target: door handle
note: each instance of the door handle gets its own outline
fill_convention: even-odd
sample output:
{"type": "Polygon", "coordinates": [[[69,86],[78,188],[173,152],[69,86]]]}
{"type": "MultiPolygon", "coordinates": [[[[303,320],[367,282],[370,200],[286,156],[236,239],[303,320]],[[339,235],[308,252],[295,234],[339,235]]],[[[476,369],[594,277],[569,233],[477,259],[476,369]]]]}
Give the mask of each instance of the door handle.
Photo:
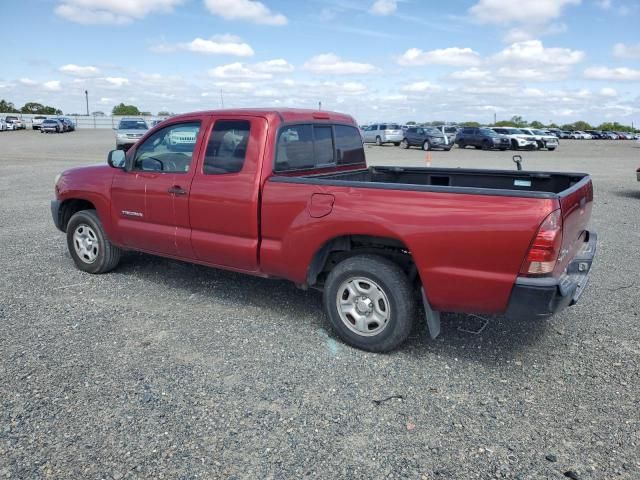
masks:
{"type": "Polygon", "coordinates": [[[188,192],[181,187],[177,185],[174,185],[167,190],[168,193],[171,194],[179,196],[186,195],[187,193],[188,192]]]}

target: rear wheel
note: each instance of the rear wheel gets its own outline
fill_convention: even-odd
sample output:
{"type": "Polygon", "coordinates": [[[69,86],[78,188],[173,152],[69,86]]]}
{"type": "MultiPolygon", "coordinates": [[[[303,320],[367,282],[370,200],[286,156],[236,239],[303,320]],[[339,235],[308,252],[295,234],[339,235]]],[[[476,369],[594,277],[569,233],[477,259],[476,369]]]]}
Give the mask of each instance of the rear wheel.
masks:
{"type": "Polygon", "coordinates": [[[74,214],[69,221],[66,229],[68,249],[77,268],[86,272],[94,274],[106,273],[114,269],[120,261],[121,250],[110,242],[97,215],[95,210],[83,210],[74,214]]]}
{"type": "Polygon", "coordinates": [[[400,144],[400,142],[394,142],[394,146],[399,146],[400,144]]]}
{"type": "Polygon", "coordinates": [[[460,141],[458,144],[458,146],[460,149],[464,149],[466,146],[464,142],[460,141]]]}
{"type": "Polygon", "coordinates": [[[400,145],[402,149],[408,149],[410,145],[409,144],[408,140],[406,139],[407,138],[403,139],[400,145]]]}
{"type": "Polygon", "coordinates": [[[325,284],[323,297],[325,309],[334,330],[345,342],[355,347],[374,352],[388,351],[400,345],[407,337],[411,331],[415,315],[416,302],[409,279],[398,265],[383,257],[368,254],[351,257],[338,264],[330,273],[325,284]]]}
{"type": "Polygon", "coordinates": [[[382,142],[381,137],[377,136],[375,142],[377,146],[381,146],[382,144],[382,142]]]}
{"type": "Polygon", "coordinates": [[[551,148],[548,148],[548,151],[554,151],[555,149],[555,147],[551,148]]]}

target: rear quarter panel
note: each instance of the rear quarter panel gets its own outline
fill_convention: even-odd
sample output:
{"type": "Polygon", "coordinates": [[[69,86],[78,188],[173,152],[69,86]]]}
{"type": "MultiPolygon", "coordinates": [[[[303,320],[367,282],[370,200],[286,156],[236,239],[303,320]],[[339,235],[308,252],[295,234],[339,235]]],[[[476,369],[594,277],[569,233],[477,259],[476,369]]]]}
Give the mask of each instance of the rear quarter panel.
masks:
{"type": "Polygon", "coordinates": [[[558,205],[555,200],[517,197],[395,190],[340,186],[314,185],[266,181],[263,191],[261,221],[262,228],[261,263],[265,273],[286,278],[298,283],[304,283],[312,257],[327,241],[340,236],[358,234],[386,237],[401,240],[412,254],[432,307],[436,310],[487,313],[501,313],[505,310],[510,293],[529,245],[541,222],[558,205]],[[332,212],[323,218],[312,218],[307,210],[312,193],[334,194],[335,200],[332,212]]]}

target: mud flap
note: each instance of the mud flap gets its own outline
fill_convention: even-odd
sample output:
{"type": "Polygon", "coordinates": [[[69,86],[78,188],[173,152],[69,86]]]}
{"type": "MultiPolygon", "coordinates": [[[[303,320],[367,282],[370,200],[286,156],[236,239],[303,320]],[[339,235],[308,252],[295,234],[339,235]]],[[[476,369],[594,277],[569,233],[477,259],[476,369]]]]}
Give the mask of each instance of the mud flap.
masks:
{"type": "Polygon", "coordinates": [[[431,307],[428,301],[423,287],[421,287],[421,293],[426,319],[428,330],[431,338],[434,339],[440,334],[441,326],[440,316],[440,312],[434,311],[431,307]]]}

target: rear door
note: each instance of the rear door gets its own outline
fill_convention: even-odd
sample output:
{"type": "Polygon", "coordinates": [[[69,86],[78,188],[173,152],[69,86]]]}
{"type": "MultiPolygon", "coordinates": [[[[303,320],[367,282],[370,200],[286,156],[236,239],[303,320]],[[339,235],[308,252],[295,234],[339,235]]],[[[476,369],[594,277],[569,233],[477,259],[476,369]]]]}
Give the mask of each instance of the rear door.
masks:
{"type": "Polygon", "coordinates": [[[188,193],[193,175],[194,159],[198,157],[201,125],[200,118],[172,123],[153,133],[131,152],[129,171],[119,171],[114,177],[111,193],[112,203],[112,216],[123,244],[133,249],[175,256],[191,257],[191,249],[189,239],[188,193]],[[183,240],[178,242],[178,235],[183,240]]]}
{"type": "Polygon", "coordinates": [[[266,142],[267,124],[266,118],[243,116],[215,116],[204,138],[204,154],[194,177],[189,195],[189,214],[191,229],[191,242],[197,259],[215,265],[245,271],[254,272],[258,270],[259,223],[258,219],[260,166],[266,142]]]}

